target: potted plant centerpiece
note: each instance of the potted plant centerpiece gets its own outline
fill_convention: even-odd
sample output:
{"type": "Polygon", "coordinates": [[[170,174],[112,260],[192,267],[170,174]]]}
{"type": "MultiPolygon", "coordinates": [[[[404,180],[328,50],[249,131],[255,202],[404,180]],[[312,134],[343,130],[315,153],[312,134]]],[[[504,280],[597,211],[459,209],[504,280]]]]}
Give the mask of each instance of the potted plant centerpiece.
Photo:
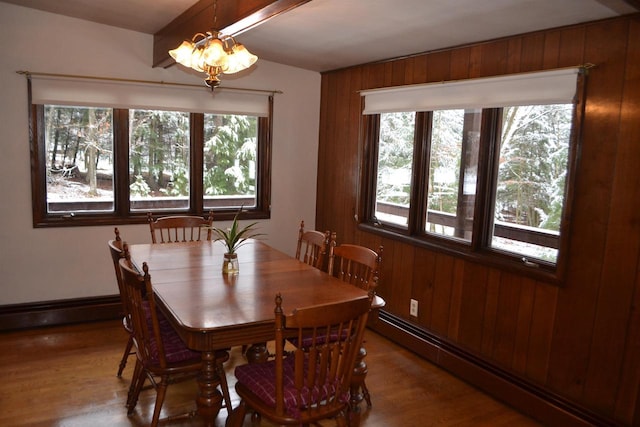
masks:
{"type": "Polygon", "coordinates": [[[225,229],[214,227],[211,228],[216,235],[215,241],[222,241],[226,247],[222,268],[222,272],[226,274],[238,274],[239,270],[238,260],[236,251],[241,246],[249,239],[256,238],[265,234],[255,232],[255,227],[258,222],[251,223],[241,228],[238,223],[238,218],[244,206],[241,206],[234,218],[230,228],[225,229]]]}

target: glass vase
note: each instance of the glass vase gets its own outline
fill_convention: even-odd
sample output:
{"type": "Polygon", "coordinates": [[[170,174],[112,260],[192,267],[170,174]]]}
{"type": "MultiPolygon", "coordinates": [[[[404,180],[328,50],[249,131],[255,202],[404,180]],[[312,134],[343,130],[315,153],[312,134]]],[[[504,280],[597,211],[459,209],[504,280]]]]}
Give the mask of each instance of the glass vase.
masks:
{"type": "Polygon", "coordinates": [[[237,253],[225,253],[223,259],[222,270],[223,274],[234,275],[239,274],[239,264],[238,262],[237,253]]]}

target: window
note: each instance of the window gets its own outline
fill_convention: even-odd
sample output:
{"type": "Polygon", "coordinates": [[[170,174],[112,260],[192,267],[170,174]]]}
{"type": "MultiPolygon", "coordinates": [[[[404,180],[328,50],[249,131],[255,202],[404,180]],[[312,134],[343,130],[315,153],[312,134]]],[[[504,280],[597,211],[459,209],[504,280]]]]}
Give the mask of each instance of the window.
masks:
{"type": "Polygon", "coordinates": [[[113,118],[112,109],[98,108],[55,106],[44,107],[44,139],[46,176],[46,201],[47,211],[53,215],[70,213],[69,205],[73,205],[75,210],[109,212],[114,211],[114,182],[113,155],[114,149],[113,118]]]}
{"type": "Polygon", "coordinates": [[[498,172],[495,184],[496,193],[493,203],[493,223],[490,244],[492,248],[515,253],[524,257],[553,263],[557,262],[558,244],[563,207],[565,203],[565,193],[573,112],[573,104],[504,107],[502,111],[498,172]]]}
{"type": "MultiPolygon", "coordinates": [[[[186,103],[183,98],[176,105],[174,93],[167,92],[164,99],[154,99],[146,103],[130,95],[132,88],[123,89],[117,85],[115,91],[125,91],[120,96],[130,102],[131,107],[105,99],[114,87],[91,84],[92,91],[83,90],[84,81],[70,82],[64,79],[36,83],[34,78],[31,115],[32,129],[32,175],[34,226],[61,225],[89,225],[146,221],[146,212],[202,215],[211,210],[218,211],[217,219],[231,219],[240,206],[244,207],[245,217],[268,218],[270,201],[270,115],[272,96],[249,94],[215,94],[221,106],[205,109],[197,102],[186,103]],[[169,106],[153,107],[166,101],[169,106]]],[[[211,105],[211,93],[199,87],[196,98],[204,93],[208,98],[204,101],[211,105]]],[[[151,95],[142,90],[145,100],[151,95]]]]}
{"type": "Polygon", "coordinates": [[[406,228],[408,223],[408,209],[410,197],[413,152],[414,148],[415,114],[409,113],[383,113],[381,119],[381,125],[379,137],[378,166],[375,213],[376,219],[395,224],[406,228]]]}
{"type": "Polygon", "coordinates": [[[432,112],[431,129],[431,137],[429,147],[429,176],[427,186],[427,212],[425,226],[426,233],[461,239],[467,242],[471,241],[478,163],[481,110],[440,110],[432,112]]]}
{"type": "Polygon", "coordinates": [[[231,204],[238,206],[252,207],[256,206],[257,188],[258,132],[258,117],[233,115],[222,115],[204,114],[204,159],[203,164],[204,208],[209,209],[221,207],[231,204]]]}
{"type": "Polygon", "coordinates": [[[150,211],[162,209],[188,210],[190,206],[190,122],[188,113],[172,111],[146,110],[133,110],[129,110],[128,136],[129,156],[129,206],[132,211],[150,211]]]}
{"type": "Polygon", "coordinates": [[[557,278],[567,230],[565,217],[570,200],[571,166],[576,155],[582,100],[576,100],[579,72],[574,69],[451,83],[403,87],[365,92],[364,127],[365,152],[363,180],[363,227],[417,244],[448,251],[504,266],[535,271],[550,278],[557,278]]]}

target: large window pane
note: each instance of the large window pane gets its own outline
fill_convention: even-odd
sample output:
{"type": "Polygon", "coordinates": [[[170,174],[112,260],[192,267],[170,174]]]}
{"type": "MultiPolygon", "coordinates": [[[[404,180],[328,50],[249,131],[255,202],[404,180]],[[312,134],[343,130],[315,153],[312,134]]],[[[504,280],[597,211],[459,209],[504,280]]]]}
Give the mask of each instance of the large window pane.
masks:
{"type": "Polygon", "coordinates": [[[378,157],[378,168],[376,190],[375,216],[380,221],[387,222],[407,228],[410,203],[410,199],[415,127],[415,112],[400,112],[398,113],[384,113],[380,115],[380,123],[378,157]]]}
{"type": "Polygon", "coordinates": [[[130,201],[132,211],[138,210],[189,209],[190,173],[190,122],[188,113],[167,111],[141,110],[129,110],[130,201]]]}
{"type": "Polygon", "coordinates": [[[499,156],[500,160],[494,214],[494,222],[491,247],[518,254],[526,258],[534,258],[555,263],[557,256],[561,217],[565,200],[565,184],[567,173],[570,136],[573,114],[573,104],[560,105],[514,106],[503,109],[501,143],[499,156]]]}
{"type": "Polygon", "coordinates": [[[113,82],[107,85],[76,78],[29,78],[27,84],[32,98],[29,112],[33,213],[33,227],[77,226],[138,223],[144,221],[146,211],[154,211],[158,215],[207,215],[209,210],[215,210],[217,220],[232,220],[239,206],[246,207],[240,218],[270,219],[271,195],[272,124],[273,93],[268,91],[249,94],[230,92],[213,105],[197,90],[184,92],[176,103],[176,97],[159,87],[164,102],[158,102],[154,88],[113,82]],[[137,99],[134,109],[125,104],[111,105],[113,90],[133,95],[127,99],[137,99]]]}
{"type": "Polygon", "coordinates": [[[220,207],[255,207],[257,190],[256,179],[257,172],[256,164],[257,160],[258,118],[253,116],[204,114],[204,149],[203,172],[204,204],[205,209],[220,207]]]}
{"type": "Polygon", "coordinates": [[[45,126],[46,174],[47,213],[104,212],[114,211],[113,172],[113,137],[112,110],[103,108],[74,107],[47,105],[44,109],[45,126]]]}
{"type": "Polygon", "coordinates": [[[471,241],[477,178],[481,115],[481,110],[466,110],[458,109],[434,111],[432,116],[428,192],[428,208],[425,232],[462,239],[466,241],[471,241]]]}

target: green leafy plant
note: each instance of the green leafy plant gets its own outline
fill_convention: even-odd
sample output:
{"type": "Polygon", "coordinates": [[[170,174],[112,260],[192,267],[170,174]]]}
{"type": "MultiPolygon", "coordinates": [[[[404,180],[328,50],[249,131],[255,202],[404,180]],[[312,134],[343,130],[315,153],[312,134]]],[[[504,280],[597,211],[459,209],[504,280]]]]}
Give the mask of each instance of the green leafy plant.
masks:
{"type": "Polygon", "coordinates": [[[254,222],[245,226],[246,227],[239,228],[238,219],[243,208],[242,205],[234,217],[231,227],[226,229],[211,227],[211,230],[218,236],[213,240],[218,241],[223,241],[227,248],[227,253],[232,254],[249,239],[255,238],[264,235],[264,233],[259,233],[255,232],[255,227],[258,222],[254,222]]]}

